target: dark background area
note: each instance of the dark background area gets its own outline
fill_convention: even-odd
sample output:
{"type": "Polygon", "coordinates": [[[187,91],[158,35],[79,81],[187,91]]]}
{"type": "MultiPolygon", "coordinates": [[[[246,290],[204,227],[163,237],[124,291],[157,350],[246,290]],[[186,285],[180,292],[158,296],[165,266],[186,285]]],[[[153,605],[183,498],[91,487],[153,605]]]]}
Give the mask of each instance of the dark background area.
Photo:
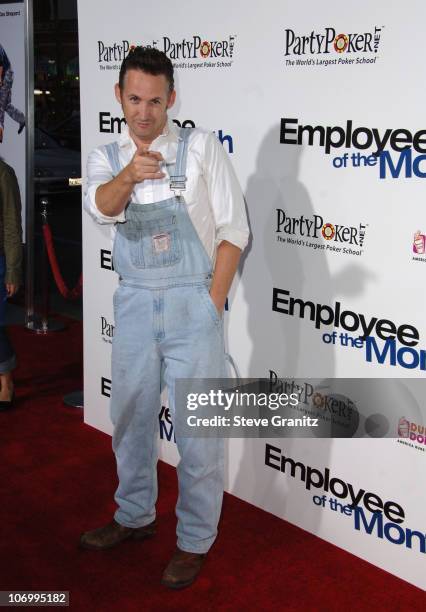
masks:
{"type": "MultiPolygon", "coordinates": [[[[34,52],[35,86],[34,98],[35,118],[35,247],[36,310],[41,306],[40,287],[43,267],[41,221],[41,200],[48,200],[48,220],[51,227],[60,269],[67,286],[71,288],[76,284],[82,269],[82,249],[81,226],[82,211],[80,186],[70,186],[69,178],[81,178],[80,124],[79,73],[77,0],[34,0],[34,52]]],[[[49,283],[51,311],[64,313],[81,318],[82,314],[82,299],[70,302],[61,297],[49,270],[49,283]]]]}

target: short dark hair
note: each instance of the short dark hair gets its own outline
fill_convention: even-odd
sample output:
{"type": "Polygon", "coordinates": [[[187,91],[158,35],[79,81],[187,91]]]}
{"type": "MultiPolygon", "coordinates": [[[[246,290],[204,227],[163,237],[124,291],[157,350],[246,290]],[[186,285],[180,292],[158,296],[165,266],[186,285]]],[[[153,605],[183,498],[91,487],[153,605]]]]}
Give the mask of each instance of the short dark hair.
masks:
{"type": "Polygon", "coordinates": [[[173,64],[166,54],[155,48],[141,46],[137,46],[132,48],[123,61],[120,69],[119,80],[119,86],[121,91],[124,86],[124,79],[126,72],[130,69],[136,69],[154,75],[158,75],[163,74],[166,78],[169,84],[170,91],[174,90],[174,73],[173,64]]]}

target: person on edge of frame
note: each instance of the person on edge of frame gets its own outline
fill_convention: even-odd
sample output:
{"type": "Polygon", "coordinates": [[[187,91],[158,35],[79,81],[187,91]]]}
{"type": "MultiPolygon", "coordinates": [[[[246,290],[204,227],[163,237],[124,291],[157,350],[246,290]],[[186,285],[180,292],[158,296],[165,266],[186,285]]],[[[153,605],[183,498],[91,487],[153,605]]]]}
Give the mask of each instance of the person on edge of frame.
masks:
{"type": "Polygon", "coordinates": [[[16,354],[7,334],[5,318],[6,314],[7,299],[16,294],[22,282],[22,268],[23,262],[22,239],[21,200],[18,182],[13,168],[6,163],[0,158],[0,413],[10,409],[14,406],[15,389],[12,375],[12,371],[16,366],[16,354]]]}

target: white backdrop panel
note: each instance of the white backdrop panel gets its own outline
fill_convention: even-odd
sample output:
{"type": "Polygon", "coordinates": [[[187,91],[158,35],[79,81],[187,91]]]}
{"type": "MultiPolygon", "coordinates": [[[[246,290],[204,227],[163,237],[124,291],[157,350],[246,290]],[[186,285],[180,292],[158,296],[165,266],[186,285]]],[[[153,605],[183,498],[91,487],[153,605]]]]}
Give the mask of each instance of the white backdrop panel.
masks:
{"type": "MultiPolygon", "coordinates": [[[[416,352],[424,346],[425,321],[423,271],[426,260],[420,249],[413,260],[413,234],[426,234],[424,215],[422,143],[418,135],[419,151],[409,149],[417,174],[390,176],[389,159],[396,165],[401,153],[391,147],[391,132],[405,129],[392,138],[406,139],[423,129],[423,59],[408,42],[422,39],[425,11],[423,2],[358,2],[356,7],[335,0],[325,3],[270,0],[259,5],[219,0],[208,6],[188,0],[179,3],[163,2],[162,8],[135,0],[79,2],[83,167],[90,149],[117,137],[117,119],[122,113],[112,94],[123,52],[128,44],[153,44],[168,51],[176,65],[178,100],[171,117],[215,130],[231,157],[245,192],[253,238],[244,259],[243,274],[234,281],[227,318],[227,344],[243,375],[268,377],[271,369],[280,376],[377,377],[395,380],[385,388],[401,393],[396,378],[425,377],[421,367],[403,367],[417,356],[404,352],[401,363],[389,363],[390,347],[382,362],[368,361],[366,347],[344,347],[338,335],[346,330],[329,324],[316,329],[312,320],[271,310],[273,287],[288,291],[294,297],[335,308],[336,301],[357,316],[346,318],[347,328],[362,315],[417,328],[416,352]],[[182,57],[171,44],[195,39],[227,42],[233,57],[182,57]],[[278,214],[321,222],[317,235],[300,234],[300,223],[292,235],[277,226],[278,214]],[[309,143],[309,130],[304,131],[301,145],[279,143],[282,118],[289,130],[301,125],[316,128],[309,143]],[[360,148],[375,134],[378,139],[387,134],[385,178],[379,178],[380,161],[370,157],[376,147],[360,148]],[[326,153],[320,137],[332,128],[335,143],[344,132],[344,144],[326,153]],[[337,332],[335,344],[325,344],[322,334],[337,332]],[[287,36],[300,44],[286,50],[287,36]],[[355,141],[348,136],[348,122],[352,122],[355,141]],[[335,29],[327,50],[323,44],[335,29]],[[327,241],[322,230],[334,233],[327,241]],[[343,239],[355,235],[355,244],[343,239]],[[341,54],[334,46],[343,45],[341,54]]],[[[426,445],[406,440],[230,440],[227,446],[227,488],[231,492],[419,586],[424,588],[425,493],[420,485],[426,445]],[[357,525],[355,517],[332,507],[339,496],[322,486],[308,491],[302,478],[277,470],[279,451],[264,465],[268,442],[287,457],[340,480],[342,508],[349,501],[343,492],[360,489],[401,505],[406,515],[401,524],[385,519],[381,526],[361,502],[366,523],[357,525]]],[[[112,325],[111,296],[117,282],[108,266],[110,246],[108,230],[97,227],[85,214],[83,232],[84,245],[85,421],[104,431],[111,431],[108,415],[109,344],[102,327],[102,318],[112,325]]],[[[389,415],[392,428],[401,416],[413,419],[423,398],[416,398],[412,405],[403,401],[400,414],[389,415]]],[[[163,417],[162,457],[173,465],[178,461],[175,445],[164,436],[166,425],[163,417]]],[[[379,352],[385,346],[374,330],[372,334],[379,352]]],[[[359,328],[347,332],[350,337],[362,335],[359,328]]],[[[288,131],[286,140],[294,140],[295,133],[288,131]]],[[[395,351],[406,347],[396,340],[395,351]]]]}

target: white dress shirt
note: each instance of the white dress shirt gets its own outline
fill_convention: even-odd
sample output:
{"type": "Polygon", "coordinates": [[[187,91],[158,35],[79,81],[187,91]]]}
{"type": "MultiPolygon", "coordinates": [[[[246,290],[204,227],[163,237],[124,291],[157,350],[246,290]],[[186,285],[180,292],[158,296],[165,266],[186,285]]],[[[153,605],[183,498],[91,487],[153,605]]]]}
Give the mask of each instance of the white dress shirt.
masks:
{"type": "MultiPolygon", "coordinates": [[[[188,145],[187,166],[186,174],[187,178],[186,188],[183,194],[191,220],[210,258],[214,261],[217,247],[222,240],[226,240],[243,250],[248,242],[249,231],[243,195],[228,155],[214,134],[195,127],[191,132],[188,145]]],[[[162,163],[161,169],[166,175],[163,179],[146,180],[135,185],[130,201],[141,205],[160,201],[175,196],[169,186],[169,176],[166,165],[175,163],[178,143],[178,128],[170,119],[166,124],[164,132],[151,143],[149,150],[161,152],[166,163],[162,163]]],[[[112,240],[116,233],[115,223],[125,221],[125,211],[113,218],[102,214],[96,206],[95,195],[98,186],[108,182],[114,177],[107,156],[102,148],[98,147],[89,154],[87,166],[87,180],[84,201],[84,206],[87,211],[97,222],[112,224],[112,240]]],[[[136,146],[125,125],[118,141],[120,161],[123,167],[130,162],[136,150],[136,146]]]]}

